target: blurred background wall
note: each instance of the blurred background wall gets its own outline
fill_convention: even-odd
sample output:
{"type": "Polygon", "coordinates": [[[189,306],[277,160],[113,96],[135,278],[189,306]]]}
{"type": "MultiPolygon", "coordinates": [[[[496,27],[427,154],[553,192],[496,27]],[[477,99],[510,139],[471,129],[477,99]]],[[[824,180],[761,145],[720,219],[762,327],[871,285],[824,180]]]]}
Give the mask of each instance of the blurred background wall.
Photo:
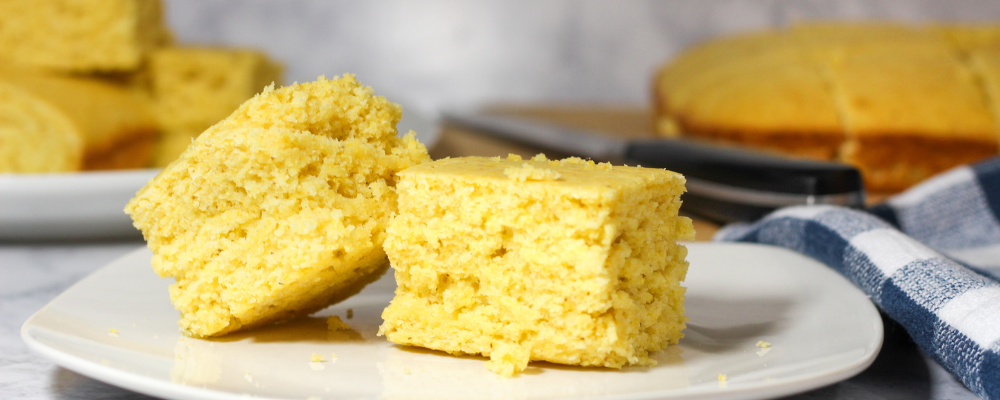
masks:
{"type": "Polygon", "coordinates": [[[168,19],[181,42],[252,46],[263,49],[286,64],[288,81],[308,81],[322,74],[330,76],[352,71],[360,81],[393,98],[429,111],[442,107],[466,106],[492,102],[555,102],[643,104],[648,100],[651,75],[657,66],[688,45],[713,35],[816,19],[982,22],[1000,20],[1000,0],[764,1],[596,1],[562,0],[557,1],[505,0],[471,2],[444,0],[415,1],[241,0],[167,0],[168,19]]]}

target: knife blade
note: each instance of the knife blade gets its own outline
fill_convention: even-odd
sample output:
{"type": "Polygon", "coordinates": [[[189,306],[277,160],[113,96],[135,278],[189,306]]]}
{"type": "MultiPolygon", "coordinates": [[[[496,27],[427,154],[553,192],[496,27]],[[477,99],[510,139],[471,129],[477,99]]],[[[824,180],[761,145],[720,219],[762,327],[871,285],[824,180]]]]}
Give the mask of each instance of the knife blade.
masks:
{"type": "Polygon", "coordinates": [[[601,161],[668,169],[686,176],[688,193],[684,195],[684,210],[721,223],[755,220],[778,208],[797,205],[827,204],[861,208],[865,203],[865,193],[861,176],[858,170],[846,164],[789,158],[756,151],[701,143],[680,139],[654,139],[628,140],[579,129],[548,123],[512,117],[462,112],[447,112],[442,115],[445,124],[554,151],[601,161]]]}

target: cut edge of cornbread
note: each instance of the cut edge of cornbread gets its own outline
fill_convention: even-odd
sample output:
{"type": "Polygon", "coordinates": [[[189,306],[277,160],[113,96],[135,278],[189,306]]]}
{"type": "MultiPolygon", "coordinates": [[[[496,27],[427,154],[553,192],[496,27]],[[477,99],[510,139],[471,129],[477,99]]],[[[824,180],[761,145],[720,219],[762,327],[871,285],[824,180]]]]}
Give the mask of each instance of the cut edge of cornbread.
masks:
{"type": "Polygon", "coordinates": [[[529,361],[545,361],[574,365],[611,367],[654,364],[648,355],[680,340],[684,326],[682,281],[687,270],[686,249],[675,241],[694,239],[690,218],[676,216],[684,183],[682,175],[663,170],[614,166],[572,158],[554,162],[539,156],[527,162],[514,155],[505,160],[471,157],[439,160],[401,172],[399,212],[390,225],[384,246],[395,271],[398,286],[395,297],[385,311],[379,333],[394,343],[424,347],[454,354],[479,354],[490,358],[488,368],[506,377],[523,370],[529,361]]]}
{"type": "Polygon", "coordinates": [[[170,290],[172,302],[181,313],[180,326],[186,335],[198,337],[216,336],[307,314],[350,296],[381,275],[388,266],[382,246],[387,222],[396,205],[395,174],[406,168],[429,160],[425,148],[411,134],[397,138],[395,126],[401,115],[401,109],[358,83],[350,73],[341,78],[327,79],[275,89],[270,88],[246,102],[229,117],[199,136],[182,155],[135,195],[125,209],[145,237],[154,255],[152,265],[159,275],[176,279],[170,290]]]}

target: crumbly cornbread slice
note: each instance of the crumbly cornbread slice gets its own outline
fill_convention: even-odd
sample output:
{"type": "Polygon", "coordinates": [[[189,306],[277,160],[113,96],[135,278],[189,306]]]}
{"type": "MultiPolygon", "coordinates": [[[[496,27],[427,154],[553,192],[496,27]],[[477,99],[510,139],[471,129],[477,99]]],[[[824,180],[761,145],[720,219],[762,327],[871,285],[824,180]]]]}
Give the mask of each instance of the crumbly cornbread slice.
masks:
{"type": "Polygon", "coordinates": [[[47,74],[41,72],[0,65],[0,86],[3,92],[4,101],[0,103],[0,129],[4,138],[0,147],[0,172],[63,172],[84,169],[106,169],[142,167],[148,164],[156,129],[156,123],[143,96],[129,89],[95,80],[47,74]]]}
{"type": "Polygon", "coordinates": [[[687,271],[686,248],[675,241],[693,239],[691,219],[677,216],[685,181],[681,175],[666,170],[614,166],[575,159],[548,161],[541,156],[526,162],[513,155],[507,159],[474,157],[440,160],[402,171],[399,186],[399,212],[390,225],[384,247],[393,266],[398,287],[394,298],[384,312],[379,334],[396,343],[445,351],[454,354],[479,354],[490,357],[488,368],[507,377],[525,368],[530,359],[566,364],[618,368],[627,365],[652,365],[648,355],[680,340],[685,323],[683,301],[685,289],[681,285],[687,271]]]}
{"type": "Polygon", "coordinates": [[[185,334],[197,337],[216,336],[313,312],[347,296],[381,274],[387,266],[382,244],[388,219],[396,208],[396,172],[429,160],[426,149],[410,135],[399,139],[395,126],[401,116],[401,107],[373,94],[372,89],[359,84],[351,74],[340,78],[298,84],[275,90],[269,88],[242,105],[234,113],[199,136],[178,159],[144,187],[126,207],[154,255],[151,265],[159,275],[176,279],[170,290],[172,302],[181,313],[180,326],[185,334]]]}
{"type": "Polygon", "coordinates": [[[163,23],[162,6],[159,0],[5,0],[0,3],[0,57],[25,65],[77,72],[108,71],[133,71],[140,67],[147,53],[153,48],[169,40],[169,33],[163,23]]]}
{"type": "Polygon", "coordinates": [[[918,44],[868,45],[852,47],[831,62],[832,79],[838,96],[847,137],[839,158],[860,168],[869,190],[879,192],[900,191],[927,178],[957,165],[973,162],[999,153],[994,119],[986,104],[985,96],[974,75],[949,45],[932,41],[918,44]]]}

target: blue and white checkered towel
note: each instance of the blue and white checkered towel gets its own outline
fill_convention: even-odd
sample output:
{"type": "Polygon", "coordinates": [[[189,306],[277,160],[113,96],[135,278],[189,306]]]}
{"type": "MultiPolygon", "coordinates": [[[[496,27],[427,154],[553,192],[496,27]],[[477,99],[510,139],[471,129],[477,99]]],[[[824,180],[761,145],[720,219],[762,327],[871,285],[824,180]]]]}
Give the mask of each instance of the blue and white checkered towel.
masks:
{"type": "Polygon", "coordinates": [[[921,349],[957,377],[974,392],[987,399],[1000,399],[1000,157],[973,166],[957,168],[929,180],[865,212],[830,206],[804,206],[781,209],[754,223],[727,226],[716,235],[716,240],[766,243],[785,247],[810,256],[834,268],[867,293],[886,314],[904,327],[921,349]]]}

